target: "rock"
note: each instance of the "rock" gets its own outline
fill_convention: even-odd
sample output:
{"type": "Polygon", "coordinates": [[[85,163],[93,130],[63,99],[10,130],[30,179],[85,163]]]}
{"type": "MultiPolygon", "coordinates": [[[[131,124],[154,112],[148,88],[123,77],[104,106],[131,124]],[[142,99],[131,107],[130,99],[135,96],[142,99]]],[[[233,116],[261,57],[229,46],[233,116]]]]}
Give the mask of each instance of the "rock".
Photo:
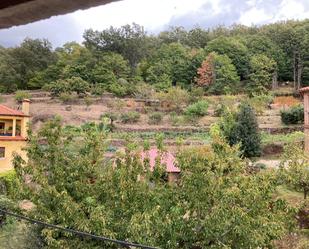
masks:
{"type": "Polygon", "coordinates": [[[26,211],[31,211],[34,207],[35,209],[35,204],[28,200],[24,200],[19,203],[19,208],[26,211]]]}
{"type": "Polygon", "coordinates": [[[66,106],[65,109],[67,111],[72,111],[72,106],[70,105],[68,106],[66,106]]]}

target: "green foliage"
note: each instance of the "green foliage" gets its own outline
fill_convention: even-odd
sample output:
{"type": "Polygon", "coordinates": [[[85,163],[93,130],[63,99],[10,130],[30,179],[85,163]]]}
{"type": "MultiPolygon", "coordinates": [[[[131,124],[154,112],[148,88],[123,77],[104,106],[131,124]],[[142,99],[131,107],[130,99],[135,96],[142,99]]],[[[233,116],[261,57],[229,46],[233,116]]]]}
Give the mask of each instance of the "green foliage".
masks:
{"type": "Polygon", "coordinates": [[[250,82],[247,88],[250,94],[254,93],[261,94],[266,92],[270,87],[273,75],[275,71],[277,66],[275,61],[274,60],[267,57],[267,56],[263,54],[259,54],[251,57],[250,62],[251,73],[250,74],[250,82]]]}
{"type": "Polygon", "coordinates": [[[25,91],[17,91],[16,90],[15,95],[14,97],[16,102],[20,103],[25,99],[30,99],[30,93],[25,91]]]}
{"type": "Polygon", "coordinates": [[[10,198],[13,199],[17,199],[17,197],[20,197],[19,190],[18,192],[19,183],[17,179],[16,174],[14,170],[10,170],[12,171],[5,172],[0,174],[0,181],[1,195],[5,195],[10,198]]]}
{"type": "Polygon", "coordinates": [[[83,80],[82,78],[78,77],[73,77],[67,80],[68,85],[69,83],[70,89],[70,90],[77,93],[77,95],[82,96],[84,96],[90,89],[89,83],[83,80]]]}
{"type": "Polygon", "coordinates": [[[83,97],[89,90],[90,92],[90,87],[89,83],[83,80],[82,78],[78,77],[72,77],[72,78],[64,80],[58,80],[49,84],[45,85],[44,89],[50,91],[52,96],[56,96],[57,97],[61,95],[63,93],[69,94],[73,92],[74,92],[81,97],[83,97]]]}
{"type": "Polygon", "coordinates": [[[229,57],[225,55],[221,55],[214,52],[211,52],[207,57],[202,64],[202,65],[197,72],[198,76],[196,79],[196,83],[200,86],[207,87],[208,92],[212,94],[224,94],[235,93],[237,89],[237,83],[239,83],[240,79],[238,75],[235,67],[232,63],[232,61],[229,57]]]}
{"type": "Polygon", "coordinates": [[[227,106],[223,104],[220,103],[216,105],[214,112],[214,116],[219,117],[223,116],[227,111],[227,106]]]}
{"type": "Polygon", "coordinates": [[[243,43],[243,42],[236,38],[232,37],[225,37],[221,36],[209,42],[205,48],[207,52],[215,52],[221,55],[224,55],[228,57],[232,60],[232,64],[236,67],[238,76],[240,76],[242,80],[248,77],[248,61],[249,63],[248,49],[243,43]]]}
{"type": "Polygon", "coordinates": [[[239,108],[239,112],[235,114],[231,112],[225,113],[221,120],[219,124],[222,134],[227,140],[231,145],[240,144],[240,148],[244,157],[256,157],[261,155],[261,138],[256,117],[253,108],[249,105],[245,103],[242,103],[239,108]]]}
{"type": "Polygon", "coordinates": [[[208,114],[208,106],[209,106],[208,102],[204,100],[201,100],[197,102],[188,106],[185,110],[184,112],[185,114],[186,115],[194,117],[200,117],[204,116],[208,114]]]}
{"type": "Polygon", "coordinates": [[[158,97],[160,101],[165,103],[166,105],[170,106],[170,109],[174,111],[179,112],[181,111],[183,106],[189,103],[189,95],[188,91],[185,90],[180,88],[181,87],[170,87],[167,92],[162,92],[158,94],[158,97]]]}
{"type": "Polygon", "coordinates": [[[190,100],[189,101],[190,103],[194,103],[201,100],[203,98],[204,94],[205,93],[203,88],[201,87],[191,87],[189,94],[190,96],[189,95],[190,100]]]}
{"type": "Polygon", "coordinates": [[[280,175],[284,182],[294,189],[298,191],[302,191],[304,195],[305,200],[309,191],[309,165],[308,160],[309,160],[308,156],[304,151],[303,147],[299,145],[299,143],[292,142],[288,143],[284,149],[280,166],[280,175]]]}
{"type": "Polygon", "coordinates": [[[69,104],[73,102],[74,99],[75,101],[75,96],[74,96],[70,93],[64,92],[60,94],[59,99],[65,104],[69,104]]]}
{"type": "Polygon", "coordinates": [[[58,80],[56,81],[51,83],[44,86],[44,89],[50,91],[51,95],[55,97],[57,97],[61,95],[63,93],[71,93],[71,88],[69,84],[66,80],[58,80]]]}
{"type": "MultiPolygon", "coordinates": [[[[177,157],[182,176],[177,184],[167,184],[164,179],[165,173],[164,166],[157,161],[153,171],[149,170],[147,159],[143,163],[134,143],[127,145],[124,153],[117,156],[115,163],[110,163],[104,158],[106,135],[98,130],[97,125],[92,125],[78,137],[64,134],[59,121],[48,122],[36,135],[30,135],[27,148],[29,162],[24,162],[17,157],[15,162],[18,179],[23,185],[23,191],[30,191],[31,200],[36,205],[35,218],[66,227],[122,240],[131,241],[162,248],[219,248],[223,246],[229,248],[270,248],[274,239],[280,238],[286,231],[290,215],[287,205],[283,200],[273,198],[276,187],[276,181],[273,175],[267,173],[261,174],[247,174],[246,163],[239,156],[238,148],[229,146],[218,137],[214,137],[212,146],[197,147],[179,152],[177,157]],[[23,181],[26,174],[32,179],[32,186],[38,186],[34,188],[23,181]],[[40,143],[43,138],[45,142],[43,147],[40,143]]],[[[111,244],[89,240],[41,227],[39,231],[47,248],[117,248],[111,244]]],[[[159,149],[163,149],[163,135],[156,138],[159,149]]]]}
{"type": "Polygon", "coordinates": [[[281,118],[282,122],[286,125],[293,124],[299,124],[304,122],[304,107],[301,105],[296,105],[298,106],[293,106],[286,110],[281,110],[280,115],[281,113],[281,118]]]}
{"type": "Polygon", "coordinates": [[[273,96],[269,94],[263,94],[259,95],[255,95],[250,98],[247,99],[246,102],[253,107],[255,111],[258,115],[262,115],[265,110],[268,109],[269,109],[270,104],[273,102],[273,96]]]}
{"type": "Polygon", "coordinates": [[[149,116],[149,120],[148,123],[151,124],[155,124],[155,125],[159,124],[162,120],[163,118],[163,114],[159,112],[153,112],[155,113],[151,113],[149,116]]]}
{"type": "Polygon", "coordinates": [[[120,119],[122,123],[134,123],[138,122],[140,118],[140,114],[138,112],[132,111],[128,111],[130,112],[123,113],[121,114],[120,119]]]}

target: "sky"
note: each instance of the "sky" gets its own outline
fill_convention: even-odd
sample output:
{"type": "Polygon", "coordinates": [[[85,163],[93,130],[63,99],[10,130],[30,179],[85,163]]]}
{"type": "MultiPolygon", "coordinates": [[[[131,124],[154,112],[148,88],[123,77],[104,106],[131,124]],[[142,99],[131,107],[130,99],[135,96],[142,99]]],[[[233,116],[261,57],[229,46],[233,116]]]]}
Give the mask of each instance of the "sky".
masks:
{"type": "Polygon", "coordinates": [[[172,26],[182,26],[187,29],[198,26],[204,28],[211,28],[220,25],[244,24],[248,26],[253,25],[260,25],[289,19],[300,20],[309,18],[309,0],[125,0],[116,2],[82,11],[78,11],[65,15],[53,17],[49,19],[0,31],[0,45],[7,47],[18,45],[24,38],[46,38],[51,41],[54,47],[60,46],[67,42],[72,41],[82,42],[82,36],[85,29],[103,30],[112,26],[118,27],[126,24],[130,24],[134,22],[144,26],[147,32],[155,34],[172,26]]]}

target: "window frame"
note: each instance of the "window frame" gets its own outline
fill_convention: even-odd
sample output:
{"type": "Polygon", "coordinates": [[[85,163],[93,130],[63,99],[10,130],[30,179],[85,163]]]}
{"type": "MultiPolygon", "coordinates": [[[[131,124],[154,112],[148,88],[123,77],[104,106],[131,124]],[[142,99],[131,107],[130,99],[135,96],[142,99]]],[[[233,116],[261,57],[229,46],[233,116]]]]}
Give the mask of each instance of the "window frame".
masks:
{"type": "Polygon", "coordinates": [[[1,160],[5,159],[5,153],[6,155],[5,151],[6,153],[6,148],[4,147],[0,147],[0,160],[1,160]]]}

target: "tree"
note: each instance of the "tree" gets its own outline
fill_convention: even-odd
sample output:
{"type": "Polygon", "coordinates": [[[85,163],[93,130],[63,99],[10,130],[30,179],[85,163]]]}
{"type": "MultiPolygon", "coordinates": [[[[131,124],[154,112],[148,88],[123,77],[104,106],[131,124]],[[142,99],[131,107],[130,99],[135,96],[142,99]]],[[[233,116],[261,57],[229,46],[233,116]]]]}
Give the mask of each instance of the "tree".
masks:
{"type": "Polygon", "coordinates": [[[306,199],[309,192],[309,160],[308,156],[304,151],[302,147],[294,141],[289,143],[285,146],[283,155],[282,156],[282,160],[280,164],[280,173],[284,182],[297,191],[302,191],[303,193],[304,199],[306,199]]]}
{"type": "Polygon", "coordinates": [[[259,131],[258,123],[253,109],[249,104],[242,103],[239,108],[239,112],[235,113],[229,111],[224,114],[219,124],[220,129],[222,133],[222,136],[226,138],[230,145],[240,144],[240,149],[243,156],[248,157],[255,157],[260,156],[261,152],[261,137],[259,131]]]}
{"type": "Polygon", "coordinates": [[[235,66],[232,63],[231,59],[225,55],[219,55],[215,53],[210,53],[200,67],[197,72],[198,76],[196,79],[196,83],[200,86],[206,86],[209,92],[213,94],[231,93],[236,90],[236,85],[239,81],[239,78],[237,74],[235,66]]]}
{"type": "Polygon", "coordinates": [[[239,113],[236,118],[236,125],[235,130],[237,142],[241,143],[240,149],[245,157],[255,157],[261,155],[261,137],[259,131],[258,123],[253,109],[250,105],[243,103],[240,107],[239,113]]]}
{"type": "MultiPolygon", "coordinates": [[[[214,144],[182,151],[179,151],[178,160],[181,171],[181,178],[178,184],[168,184],[164,181],[166,172],[158,159],[153,171],[149,171],[149,160],[141,160],[140,151],[135,150],[136,145],[132,144],[128,145],[123,155],[119,155],[113,164],[103,159],[106,146],[106,134],[95,125],[87,126],[78,136],[72,136],[64,131],[58,119],[45,124],[38,134],[30,134],[27,149],[29,159],[27,163],[17,156],[14,162],[18,180],[22,184],[21,193],[27,193],[36,207],[34,215],[37,219],[62,226],[108,237],[150,245],[162,248],[221,248],[222,246],[232,248],[245,248],[270,247],[273,240],[279,238],[286,231],[289,212],[283,200],[273,198],[276,182],[271,174],[247,174],[245,162],[239,157],[238,147],[229,147],[222,139],[214,137],[214,144]],[[27,183],[24,179],[31,179],[31,184],[27,183]],[[39,143],[44,139],[44,147],[39,143]]],[[[116,248],[113,244],[90,240],[48,228],[39,227],[40,234],[49,248],[116,248]]],[[[158,143],[163,142],[158,138],[158,143]]],[[[160,151],[160,156],[165,152],[160,151]]]]}
{"type": "Polygon", "coordinates": [[[229,57],[231,59],[237,70],[238,76],[240,76],[241,80],[245,79],[248,77],[249,67],[248,63],[249,59],[248,53],[248,49],[239,39],[232,37],[219,37],[215,39],[210,41],[205,48],[205,49],[208,53],[212,52],[216,52],[220,55],[225,55],[229,57]]]}
{"type": "Polygon", "coordinates": [[[146,33],[143,27],[137,24],[133,23],[132,25],[126,25],[119,28],[110,27],[109,29],[103,30],[102,32],[96,31],[91,30],[93,29],[86,30],[83,36],[85,40],[84,43],[86,47],[93,51],[115,52],[120,54],[129,61],[131,67],[135,68],[140,60],[146,56],[146,49],[147,45],[146,40],[146,33]]]}
{"type": "Polygon", "coordinates": [[[36,40],[26,38],[19,47],[14,48],[7,50],[12,58],[13,62],[11,66],[17,73],[20,77],[20,80],[16,83],[20,89],[25,89],[30,88],[28,84],[31,78],[34,77],[36,73],[40,71],[45,69],[56,61],[56,57],[52,49],[52,44],[47,40],[34,39],[36,40]]]}
{"type": "Polygon", "coordinates": [[[272,82],[274,74],[276,73],[276,69],[277,67],[276,62],[272,59],[269,58],[265,55],[263,54],[253,55],[250,61],[250,66],[251,70],[250,77],[250,82],[248,86],[250,92],[252,93],[256,93],[260,94],[265,93],[270,87],[270,83],[272,82]]]}

